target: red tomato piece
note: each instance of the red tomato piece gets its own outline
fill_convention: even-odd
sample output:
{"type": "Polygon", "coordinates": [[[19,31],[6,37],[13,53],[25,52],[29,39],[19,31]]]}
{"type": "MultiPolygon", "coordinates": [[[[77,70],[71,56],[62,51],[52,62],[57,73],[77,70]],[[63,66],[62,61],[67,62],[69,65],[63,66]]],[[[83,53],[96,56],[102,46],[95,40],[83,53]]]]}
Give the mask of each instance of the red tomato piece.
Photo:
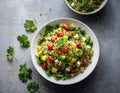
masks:
{"type": "Polygon", "coordinates": [[[62,50],[61,50],[57,48],[56,47],[56,52],[57,54],[61,54],[62,52],[62,50]]]}
{"type": "Polygon", "coordinates": [[[62,66],[57,66],[56,69],[57,67],[57,71],[58,71],[62,70],[62,66]]]}
{"type": "Polygon", "coordinates": [[[48,47],[48,48],[49,51],[53,50],[53,46],[55,46],[53,44],[49,44],[48,47]]]}
{"type": "Polygon", "coordinates": [[[86,56],[87,56],[89,52],[87,51],[85,51],[83,55],[86,56]]]}
{"type": "Polygon", "coordinates": [[[64,30],[68,31],[69,29],[68,25],[67,24],[63,24],[62,26],[64,30]]]}
{"type": "Polygon", "coordinates": [[[77,47],[80,48],[81,46],[81,42],[77,40],[76,43],[77,47]]]}
{"type": "Polygon", "coordinates": [[[53,37],[51,38],[51,42],[53,42],[54,43],[56,39],[57,38],[53,37]]]}
{"type": "Polygon", "coordinates": [[[75,68],[71,68],[70,71],[71,73],[75,73],[76,71],[76,69],[75,68]]]}
{"type": "Polygon", "coordinates": [[[76,32],[75,31],[71,31],[70,33],[72,36],[76,35],[76,32]]]}
{"type": "Polygon", "coordinates": [[[57,33],[57,37],[63,37],[64,35],[64,33],[60,31],[58,32],[57,33]]]}
{"type": "Polygon", "coordinates": [[[48,68],[48,64],[45,62],[43,63],[42,64],[42,69],[46,70],[48,68]]]}
{"type": "Polygon", "coordinates": [[[62,50],[64,51],[62,52],[69,52],[70,50],[70,46],[66,45],[67,46],[64,46],[62,50]]]}
{"type": "Polygon", "coordinates": [[[88,60],[87,59],[83,59],[82,62],[82,66],[85,67],[88,65],[88,60]]]}
{"type": "Polygon", "coordinates": [[[53,63],[54,60],[52,56],[48,56],[48,59],[50,63],[53,63]]]}
{"type": "Polygon", "coordinates": [[[95,4],[99,4],[100,2],[100,0],[94,0],[95,4]]]}

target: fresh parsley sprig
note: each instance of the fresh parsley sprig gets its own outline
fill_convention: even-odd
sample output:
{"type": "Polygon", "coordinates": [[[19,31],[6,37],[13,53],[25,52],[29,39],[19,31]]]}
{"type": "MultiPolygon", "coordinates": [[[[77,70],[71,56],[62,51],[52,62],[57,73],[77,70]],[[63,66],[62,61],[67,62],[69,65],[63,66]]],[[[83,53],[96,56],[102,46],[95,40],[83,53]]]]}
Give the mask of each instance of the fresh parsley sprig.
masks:
{"type": "Polygon", "coordinates": [[[31,32],[32,33],[36,31],[37,29],[36,25],[35,27],[35,22],[32,20],[26,20],[24,24],[24,25],[26,32],[31,32]]]}
{"type": "Polygon", "coordinates": [[[34,93],[39,91],[39,84],[38,84],[35,82],[31,82],[27,84],[27,89],[30,93],[34,93]]]}
{"type": "Polygon", "coordinates": [[[31,68],[27,67],[26,63],[22,64],[20,66],[19,72],[20,71],[18,75],[19,79],[23,82],[21,83],[25,83],[29,80],[32,79],[32,72],[31,68]]]}
{"type": "Polygon", "coordinates": [[[13,58],[15,58],[13,54],[14,52],[14,48],[10,46],[9,46],[7,50],[7,54],[8,53],[6,56],[8,60],[9,61],[13,61],[13,58]]]}
{"type": "Polygon", "coordinates": [[[29,48],[30,47],[30,43],[27,36],[24,34],[20,35],[19,36],[18,34],[17,39],[20,43],[20,46],[25,48],[29,48]]]}

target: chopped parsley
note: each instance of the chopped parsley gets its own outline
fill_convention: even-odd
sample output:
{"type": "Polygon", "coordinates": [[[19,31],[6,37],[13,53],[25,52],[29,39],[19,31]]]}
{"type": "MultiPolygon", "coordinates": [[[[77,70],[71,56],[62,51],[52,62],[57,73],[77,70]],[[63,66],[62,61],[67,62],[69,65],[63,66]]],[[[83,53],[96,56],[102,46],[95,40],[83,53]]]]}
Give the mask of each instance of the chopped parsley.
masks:
{"type": "Polygon", "coordinates": [[[6,56],[8,60],[8,61],[12,61],[13,59],[14,58],[15,58],[13,54],[14,52],[14,48],[10,46],[9,46],[7,50],[7,54],[8,53],[6,56]]]}
{"type": "Polygon", "coordinates": [[[41,16],[42,16],[41,12],[40,15],[41,16]]]}
{"type": "Polygon", "coordinates": [[[52,11],[51,7],[49,10],[50,11],[52,11]]]}
{"type": "Polygon", "coordinates": [[[36,31],[37,29],[36,25],[35,27],[35,22],[32,20],[26,20],[24,24],[24,25],[26,32],[31,32],[32,33],[36,31]]]}
{"type": "Polygon", "coordinates": [[[22,83],[26,83],[29,79],[32,79],[32,71],[28,66],[27,68],[26,63],[22,64],[20,66],[19,72],[20,71],[18,76],[19,78],[22,82],[22,83]]]}
{"type": "Polygon", "coordinates": [[[59,24],[57,23],[52,26],[50,25],[47,25],[43,31],[41,31],[40,36],[43,37],[55,29],[59,28],[59,24]]]}
{"type": "Polygon", "coordinates": [[[35,82],[31,82],[27,84],[27,90],[31,93],[38,92],[39,90],[39,84],[38,84],[35,82]]]}
{"type": "Polygon", "coordinates": [[[40,57],[36,55],[36,59],[38,64],[41,65],[42,63],[41,57],[40,57]]]}
{"type": "Polygon", "coordinates": [[[22,36],[18,35],[17,39],[20,43],[20,46],[25,48],[29,48],[30,47],[30,43],[27,36],[23,34],[21,35],[22,36]]]}

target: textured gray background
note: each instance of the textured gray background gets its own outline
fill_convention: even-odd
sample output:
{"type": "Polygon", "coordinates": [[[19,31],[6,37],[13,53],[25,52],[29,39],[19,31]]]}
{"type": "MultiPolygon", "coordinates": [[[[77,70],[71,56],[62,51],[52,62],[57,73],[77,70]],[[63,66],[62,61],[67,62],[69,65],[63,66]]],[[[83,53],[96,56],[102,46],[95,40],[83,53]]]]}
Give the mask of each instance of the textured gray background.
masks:
{"type": "Polygon", "coordinates": [[[40,87],[41,93],[120,93],[120,39],[120,0],[109,0],[109,1],[102,11],[94,15],[88,16],[82,16],[74,13],[66,7],[63,1],[64,0],[0,0],[0,93],[28,93],[26,89],[26,85],[21,83],[18,78],[19,66],[20,64],[24,63],[24,61],[32,68],[33,72],[33,80],[34,80],[40,84],[40,87]],[[100,51],[100,56],[99,61],[97,66],[91,75],[83,81],[73,85],[66,86],[62,86],[51,83],[46,80],[40,76],[33,66],[30,55],[30,48],[28,49],[24,49],[20,48],[19,43],[16,38],[19,34],[27,34],[29,38],[31,41],[34,34],[26,33],[23,26],[25,19],[34,19],[38,20],[37,27],[38,25],[38,29],[44,24],[49,21],[61,17],[68,17],[77,19],[84,22],[85,23],[93,29],[99,41],[101,50],[100,51]],[[11,63],[9,63],[6,59],[6,50],[10,44],[12,46],[15,48],[15,56],[18,60],[11,63]],[[49,10],[52,9],[52,11],[49,10]],[[42,14],[42,16],[39,15],[42,14]]]}

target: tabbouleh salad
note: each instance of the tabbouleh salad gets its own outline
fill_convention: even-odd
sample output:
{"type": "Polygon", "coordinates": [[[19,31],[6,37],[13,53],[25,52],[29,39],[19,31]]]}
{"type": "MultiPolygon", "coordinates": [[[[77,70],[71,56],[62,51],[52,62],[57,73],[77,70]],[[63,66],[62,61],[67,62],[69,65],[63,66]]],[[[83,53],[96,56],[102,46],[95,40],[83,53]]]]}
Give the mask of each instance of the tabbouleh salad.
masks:
{"type": "Polygon", "coordinates": [[[93,11],[99,8],[101,4],[104,0],[67,0],[70,6],[77,11],[82,12],[84,13],[93,11]]]}
{"type": "Polygon", "coordinates": [[[45,72],[47,76],[53,76],[56,80],[60,80],[60,79],[64,80],[72,78],[79,74],[84,72],[87,67],[92,63],[92,55],[94,54],[94,50],[92,49],[93,43],[90,36],[86,35],[85,30],[83,30],[79,27],[74,25],[75,24],[67,24],[61,23],[63,24],[59,24],[47,25],[43,31],[41,31],[39,40],[38,41],[38,45],[36,48],[37,53],[36,58],[38,65],[40,65],[45,72]]]}

